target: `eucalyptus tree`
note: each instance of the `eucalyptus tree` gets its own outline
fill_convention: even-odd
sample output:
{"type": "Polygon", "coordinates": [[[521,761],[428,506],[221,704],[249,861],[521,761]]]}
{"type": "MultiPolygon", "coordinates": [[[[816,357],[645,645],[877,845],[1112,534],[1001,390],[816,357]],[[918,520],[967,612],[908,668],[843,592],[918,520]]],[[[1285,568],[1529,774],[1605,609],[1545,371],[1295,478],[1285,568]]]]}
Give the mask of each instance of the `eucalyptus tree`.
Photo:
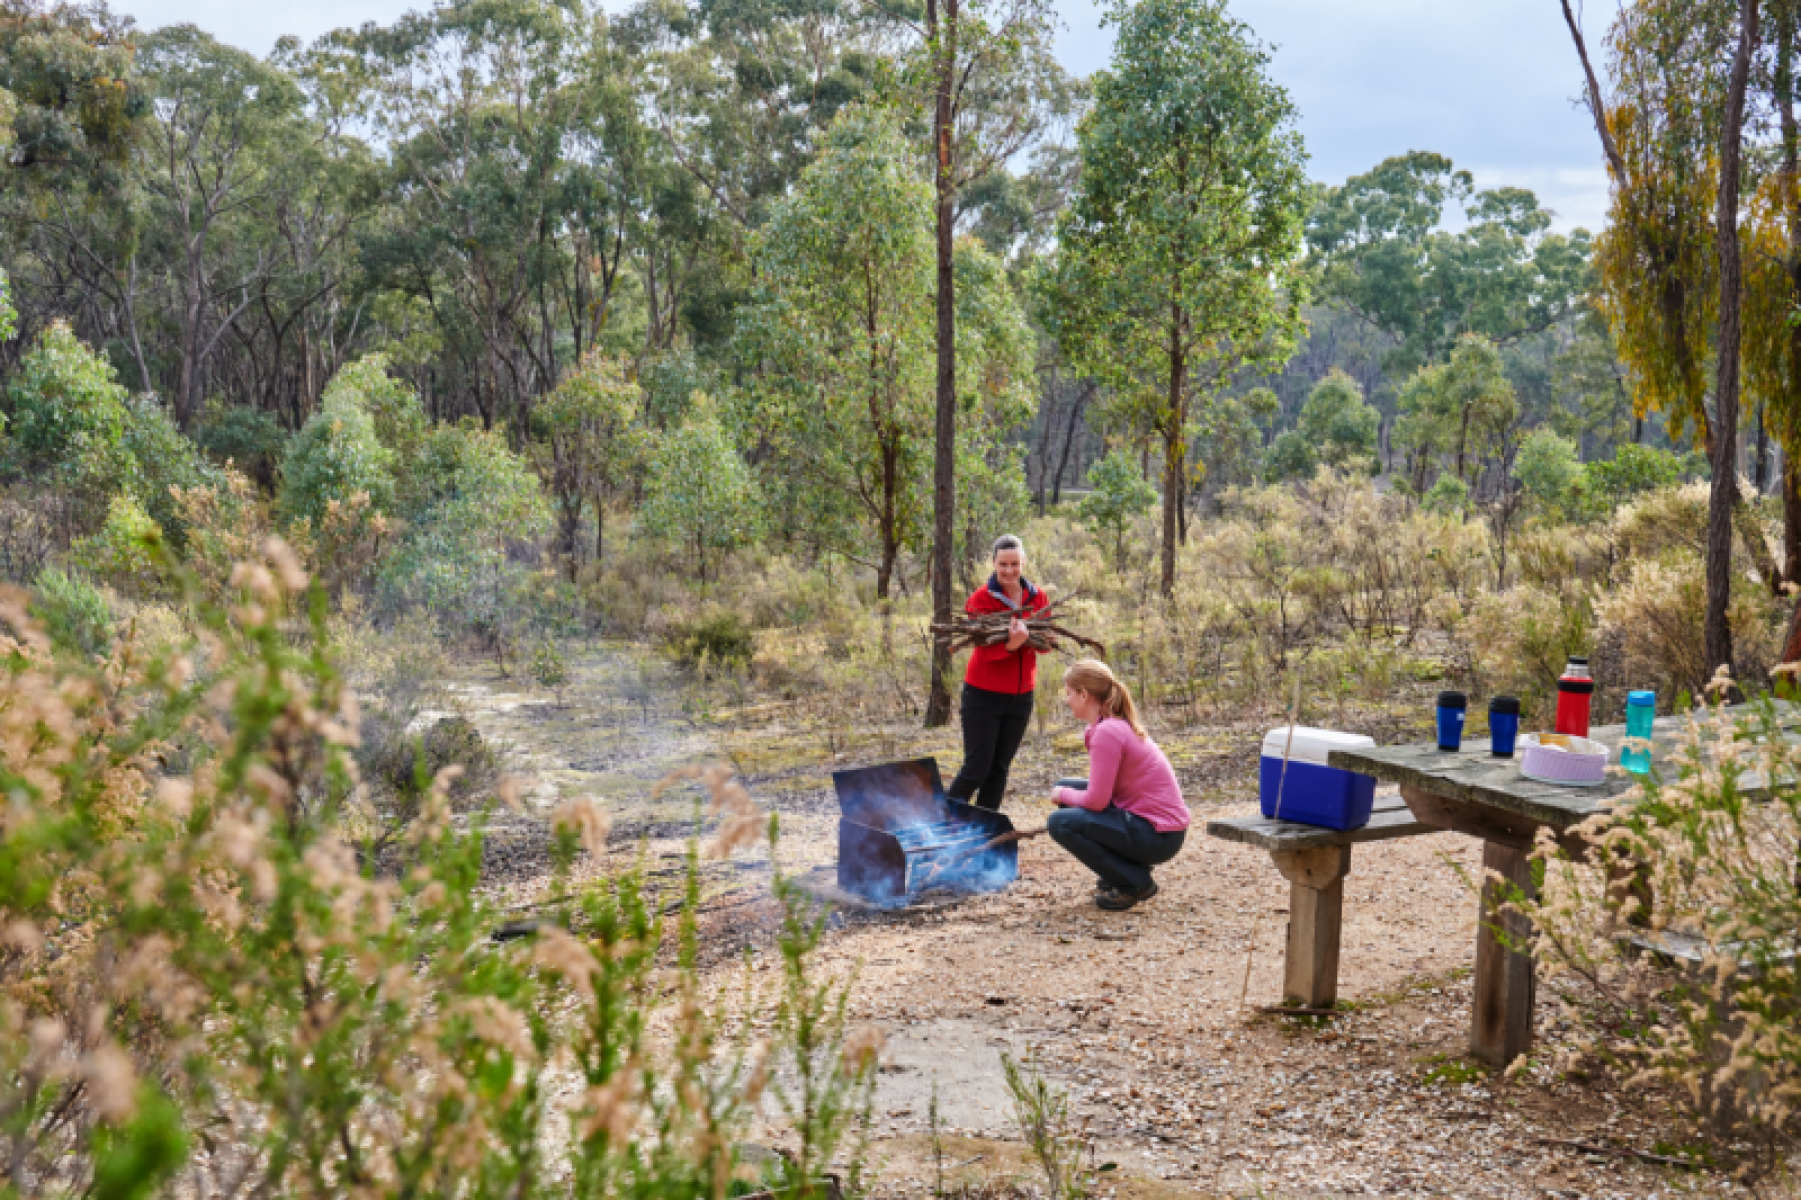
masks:
{"type": "MultiPolygon", "coordinates": [[[[921,95],[929,98],[935,239],[935,347],[932,575],[934,621],[947,625],[953,604],[951,568],[956,536],[958,437],[956,231],[962,194],[1003,172],[1004,164],[1032,144],[1055,115],[1068,115],[1079,90],[1072,86],[1051,53],[1053,11],[1047,0],[967,0],[926,0],[920,50],[913,73],[921,95]]],[[[950,712],[950,638],[935,638],[925,722],[929,727],[947,723],[950,712]]]]}
{"type": "Polygon", "coordinates": [[[514,409],[526,426],[531,398],[555,385],[561,370],[551,304],[570,293],[559,281],[566,212],[573,199],[565,150],[595,117],[594,42],[604,31],[604,19],[582,7],[543,0],[461,0],[403,16],[394,25],[333,33],[313,49],[314,72],[322,78],[362,83],[364,117],[391,148],[392,209],[362,237],[361,254],[374,283],[423,300],[439,323],[471,399],[487,426],[514,409]]]}
{"type": "Polygon", "coordinates": [[[1709,667],[1731,665],[1730,563],[1734,526],[1770,586],[1781,586],[1769,549],[1739,495],[1736,457],[1744,338],[1743,273],[1739,228],[1748,94],[1761,48],[1762,0],[1713,0],[1702,4],[1639,0],[1618,12],[1608,43],[1613,101],[1604,94],[1579,22],[1567,0],[1562,8],[1584,73],[1585,93],[1610,176],[1612,221],[1598,256],[1605,303],[1621,353],[1640,388],[1642,408],[1664,408],[1675,431],[1690,430],[1712,461],[1707,550],[1704,644],[1709,667]],[[1707,409],[1711,357],[1713,413],[1707,409]]]}
{"type": "Polygon", "coordinates": [[[752,246],[760,286],[753,306],[740,322],[740,353],[756,374],[749,383],[758,425],[768,433],[810,527],[836,550],[875,566],[878,598],[888,597],[900,551],[918,537],[928,505],[923,483],[932,433],[930,186],[916,170],[892,112],[857,106],[841,113],[828,132],[822,152],[803,172],[793,196],[776,206],[752,246]],[[873,556],[859,553],[858,543],[873,533],[873,556]]]}
{"type": "Polygon", "coordinates": [[[1399,400],[1400,412],[1394,434],[1395,445],[1408,453],[1415,491],[1424,491],[1430,471],[1447,467],[1459,482],[1472,487],[1479,482],[1487,459],[1499,449],[1505,431],[1518,424],[1520,413],[1513,385],[1508,378],[1499,350],[1486,339],[1471,334],[1460,343],[1446,361],[1418,370],[1402,387],[1399,400]]]}
{"type": "Polygon", "coordinates": [[[607,501],[641,455],[643,439],[635,421],[639,405],[639,390],[620,361],[591,350],[536,407],[532,457],[553,498],[556,512],[558,551],[565,556],[572,579],[576,573],[578,558],[577,538],[585,508],[592,505],[596,521],[595,560],[601,560],[607,501]]]}
{"type": "Polygon", "coordinates": [[[0,8],[0,206],[0,248],[8,255],[14,300],[26,333],[35,333],[57,319],[72,320],[78,332],[95,341],[119,335],[116,281],[109,271],[113,248],[130,240],[130,222],[119,219],[120,200],[130,189],[129,168],[150,105],[137,70],[129,22],[97,7],[68,5],[43,7],[8,0],[0,8]],[[64,231],[72,227],[88,234],[92,226],[104,227],[106,250],[97,257],[91,252],[92,236],[72,240],[64,231]]]}
{"type": "Polygon", "coordinates": [[[1117,0],[1106,21],[1118,29],[1112,66],[1096,78],[1094,106],[1078,127],[1083,166],[1080,190],[1061,223],[1051,309],[1062,348],[1077,366],[1112,383],[1121,411],[1163,443],[1161,591],[1174,591],[1179,514],[1186,488],[1190,424],[1205,395],[1242,369],[1278,367],[1300,331],[1305,285],[1299,266],[1307,191],[1302,146],[1289,96],[1267,76],[1268,55],[1219,0],[1117,0]]]}
{"type": "Polygon", "coordinates": [[[304,94],[291,76],[186,24],[156,31],[143,40],[139,61],[155,106],[135,172],[142,198],[140,246],[125,261],[123,299],[134,356],[147,386],[152,375],[142,346],[137,279],[146,272],[160,292],[159,315],[173,326],[174,376],[169,391],[176,420],[190,430],[198,411],[208,364],[238,320],[251,309],[285,256],[264,235],[314,162],[297,161],[318,135],[306,120],[304,94]]]}
{"type": "Polygon", "coordinates": [[[1416,151],[1390,158],[1340,186],[1321,188],[1307,220],[1307,236],[1319,298],[1342,307],[1393,340],[1384,367],[1397,376],[1447,356],[1459,337],[1472,332],[1504,345],[1547,330],[1571,317],[1587,295],[1590,237],[1582,229],[1565,236],[1551,232],[1552,216],[1529,190],[1514,188],[1476,190],[1472,176],[1441,155],[1416,151]],[[1445,210],[1455,204],[1465,220],[1457,231],[1443,229],[1445,210]]]}

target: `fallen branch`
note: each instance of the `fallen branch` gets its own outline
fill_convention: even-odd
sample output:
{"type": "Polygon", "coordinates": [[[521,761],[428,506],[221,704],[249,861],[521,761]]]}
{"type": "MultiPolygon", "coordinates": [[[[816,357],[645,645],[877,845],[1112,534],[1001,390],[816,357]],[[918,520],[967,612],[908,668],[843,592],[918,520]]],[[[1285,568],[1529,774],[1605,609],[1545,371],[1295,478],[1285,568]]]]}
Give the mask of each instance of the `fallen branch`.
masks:
{"type": "Polygon", "coordinates": [[[1541,1137],[1534,1140],[1540,1144],[1562,1147],[1598,1155],[1630,1158],[1693,1170],[1705,1170],[1707,1165],[1694,1160],[1625,1148],[1616,1148],[1582,1141],[1541,1137]]]}

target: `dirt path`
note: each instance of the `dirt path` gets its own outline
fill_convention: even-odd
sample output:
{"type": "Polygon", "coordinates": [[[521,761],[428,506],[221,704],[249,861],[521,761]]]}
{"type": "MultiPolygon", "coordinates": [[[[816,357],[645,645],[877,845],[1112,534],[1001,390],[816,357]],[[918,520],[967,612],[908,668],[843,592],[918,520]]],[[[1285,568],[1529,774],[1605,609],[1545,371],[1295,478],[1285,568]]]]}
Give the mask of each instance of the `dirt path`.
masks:
{"type": "MultiPolygon", "coordinates": [[[[1340,993],[1354,1011],[1328,1029],[1307,1029],[1253,1010],[1278,998],[1287,888],[1262,853],[1196,834],[1160,876],[1163,894],[1139,911],[1109,915],[1091,904],[1092,877],[1042,838],[1022,844],[1022,881],[1007,892],[894,915],[840,913],[826,947],[831,966],[861,971],[855,1012],[889,1035],[875,1108],[879,1196],[926,1195],[932,1179],[927,1120],[934,1084],[952,1178],[1029,1178],[999,1067],[1000,1051],[1035,1055],[1044,1073],[1068,1092],[1102,1159],[1119,1164],[1106,1187],[1116,1195],[1590,1197],[1729,1194],[1724,1179],[1546,1145],[1546,1137],[1667,1151],[1682,1135],[1655,1106],[1533,1068],[1514,1082],[1481,1071],[1464,1059],[1475,905],[1456,872],[1478,866],[1476,844],[1452,834],[1358,847],[1348,883],[1340,993]]],[[[665,669],[624,647],[598,646],[569,656],[573,681],[561,707],[529,685],[469,666],[450,682],[460,710],[538,779],[527,814],[498,824],[489,866],[511,896],[529,898],[544,880],[545,815],[563,795],[595,794],[614,811],[617,854],[678,855],[695,813],[691,790],[651,799],[654,782],[679,765],[734,762],[758,801],[781,814],[783,868],[797,873],[832,862],[837,814],[828,776],[833,768],[933,752],[948,775],[958,759],[954,732],[923,733],[909,726],[867,730],[866,744],[848,746],[781,704],[695,713],[665,669]]],[[[1165,738],[1199,819],[1248,811],[1256,731],[1221,727],[1165,738]]],[[[707,938],[720,971],[772,936],[768,853],[760,849],[709,874],[707,938]]],[[[1021,826],[1042,823],[1050,780],[1083,770],[1080,739],[1056,725],[1033,731],[1021,756],[1007,810],[1021,826]]],[[[1539,1038],[1554,1044],[1564,1033],[1556,996],[1541,998],[1539,1038]]]]}

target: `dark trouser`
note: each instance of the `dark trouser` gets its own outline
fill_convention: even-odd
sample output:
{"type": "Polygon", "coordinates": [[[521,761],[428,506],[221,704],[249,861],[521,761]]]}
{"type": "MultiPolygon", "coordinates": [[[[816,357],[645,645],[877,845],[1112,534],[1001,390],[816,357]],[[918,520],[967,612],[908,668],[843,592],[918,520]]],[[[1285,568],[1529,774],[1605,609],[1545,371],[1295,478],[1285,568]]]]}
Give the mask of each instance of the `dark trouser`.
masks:
{"type": "Polygon", "coordinates": [[[965,683],[961,693],[960,712],[965,756],[963,766],[947,790],[948,797],[967,802],[973,794],[977,806],[998,811],[1006,788],[1010,767],[1028,728],[1034,709],[1033,693],[1015,695],[979,689],[965,683]]]}
{"type": "Polygon", "coordinates": [[[1145,818],[1111,806],[1099,812],[1073,807],[1061,808],[1050,816],[1047,824],[1050,837],[1098,875],[1104,884],[1136,893],[1144,890],[1153,882],[1149,867],[1169,861],[1182,849],[1187,831],[1160,832],[1145,818]]]}

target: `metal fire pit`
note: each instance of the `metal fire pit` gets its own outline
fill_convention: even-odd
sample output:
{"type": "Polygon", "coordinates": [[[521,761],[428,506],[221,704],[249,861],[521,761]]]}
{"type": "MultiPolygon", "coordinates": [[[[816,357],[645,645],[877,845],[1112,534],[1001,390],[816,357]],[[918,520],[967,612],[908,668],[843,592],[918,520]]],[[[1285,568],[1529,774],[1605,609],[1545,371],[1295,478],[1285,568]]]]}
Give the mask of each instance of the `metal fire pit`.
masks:
{"type": "Polygon", "coordinates": [[[1018,879],[1018,845],[1012,842],[980,852],[972,852],[996,836],[1015,830],[1012,821],[999,813],[946,798],[936,760],[931,757],[833,773],[833,780],[841,810],[838,849],[838,884],[843,890],[885,907],[905,905],[927,884],[967,891],[999,890],[1018,879]]]}

